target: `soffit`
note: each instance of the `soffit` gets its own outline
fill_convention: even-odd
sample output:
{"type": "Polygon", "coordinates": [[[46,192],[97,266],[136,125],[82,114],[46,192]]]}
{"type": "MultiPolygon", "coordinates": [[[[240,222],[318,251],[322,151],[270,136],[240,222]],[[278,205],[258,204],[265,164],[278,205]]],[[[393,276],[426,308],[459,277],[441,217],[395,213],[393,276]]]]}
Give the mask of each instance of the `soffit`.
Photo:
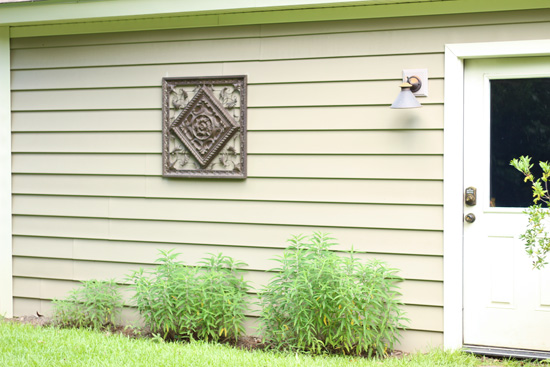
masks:
{"type": "Polygon", "coordinates": [[[219,26],[341,20],[472,13],[550,8],[550,2],[546,0],[501,0],[497,2],[489,0],[363,0],[359,1],[339,0],[205,0],[198,1],[186,0],[84,0],[77,1],[55,0],[22,1],[18,0],[0,1],[0,26],[11,26],[11,37],[23,37],[45,35],[80,34],[88,33],[219,26]]]}

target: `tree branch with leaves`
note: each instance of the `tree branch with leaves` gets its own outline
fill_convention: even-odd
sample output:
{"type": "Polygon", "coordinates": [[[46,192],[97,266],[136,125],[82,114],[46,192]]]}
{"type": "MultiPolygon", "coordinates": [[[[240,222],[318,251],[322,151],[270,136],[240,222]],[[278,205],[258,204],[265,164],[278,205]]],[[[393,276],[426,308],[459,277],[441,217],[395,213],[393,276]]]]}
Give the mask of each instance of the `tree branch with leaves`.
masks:
{"type": "Polygon", "coordinates": [[[543,175],[539,178],[535,178],[531,171],[532,165],[530,156],[520,156],[520,159],[514,158],[509,164],[525,175],[524,182],[531,182],[533,197],[533,203],[524,213],[528,215],[528,223],[526,231],[520,237],[525,243],[526,252],[533,261],[533,268],[537,269],[541,269],[547,264],[546,259],[547,255],[550,250],[550,237],[546,228],[545,218],[550,214],[548,207],[550,203],[550,197],[548,189],[548,181],[550,177],[550,164],[547,162],[539,162],[543,175]]]}

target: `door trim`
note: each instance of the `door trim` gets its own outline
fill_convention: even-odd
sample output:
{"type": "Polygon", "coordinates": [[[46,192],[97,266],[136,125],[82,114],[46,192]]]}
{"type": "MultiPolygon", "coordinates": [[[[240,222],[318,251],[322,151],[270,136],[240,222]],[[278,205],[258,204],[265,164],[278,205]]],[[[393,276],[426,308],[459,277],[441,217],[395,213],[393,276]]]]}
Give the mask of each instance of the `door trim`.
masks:
{"type": "Polygon", "coordinates": [[[461,348],[463,344],[463,211],[463,192],[464,142],[463,129],[464,125],[463,116],[464,101],[463,97],[464,89],[464,60],[475,58],[513,57],[530,56],[545,56],[550,55],[550,40],[530,40],[522,41],[457,44],[450,44],[445,46],[444,128],[444,206],[443,210],[444,220],[443,249],[444,259],[444,348],[461,348]]]}

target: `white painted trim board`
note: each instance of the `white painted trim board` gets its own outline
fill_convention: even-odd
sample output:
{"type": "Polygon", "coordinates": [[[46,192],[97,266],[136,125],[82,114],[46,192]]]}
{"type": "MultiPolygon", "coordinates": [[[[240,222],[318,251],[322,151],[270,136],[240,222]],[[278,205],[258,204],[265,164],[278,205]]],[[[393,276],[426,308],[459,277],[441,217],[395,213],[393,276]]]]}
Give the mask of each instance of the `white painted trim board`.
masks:
{"type": "Polygon", "coordinates": [[[11,107],[10,84],[10,44],[9,27],[0,27],[0,315],[8,317],[13,317],[13,292],[12,269],[12,217],[11,188],[11,107]]]}

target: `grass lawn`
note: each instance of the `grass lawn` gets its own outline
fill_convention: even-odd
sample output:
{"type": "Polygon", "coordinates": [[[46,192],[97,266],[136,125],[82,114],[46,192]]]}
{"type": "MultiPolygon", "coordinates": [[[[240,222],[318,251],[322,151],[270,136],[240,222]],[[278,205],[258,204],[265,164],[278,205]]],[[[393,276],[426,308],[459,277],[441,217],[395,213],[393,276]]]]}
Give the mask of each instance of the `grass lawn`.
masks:
{"type": "Polygon", "coordinates": [[[335,357],[321,356],[313,357],[305,355],[259,351],[245,351],[222,345],[209,344],[198,342],[184,344],[159,342],[149,339],[132,339],[119,335],[110,335],[93,331],[72,329],[59,329],[51,327],[37,327],[0,321],[0,366],[171,366],[324,366],[328,367],[345,366],[507,366],[550,366],[550,363],[529,364],[519,361],[506,361],[484,360],[459,352],[446,352],[435,350],[428,354],[416,354],[399,359],[371,360],[339,356],[335,357]]]}

